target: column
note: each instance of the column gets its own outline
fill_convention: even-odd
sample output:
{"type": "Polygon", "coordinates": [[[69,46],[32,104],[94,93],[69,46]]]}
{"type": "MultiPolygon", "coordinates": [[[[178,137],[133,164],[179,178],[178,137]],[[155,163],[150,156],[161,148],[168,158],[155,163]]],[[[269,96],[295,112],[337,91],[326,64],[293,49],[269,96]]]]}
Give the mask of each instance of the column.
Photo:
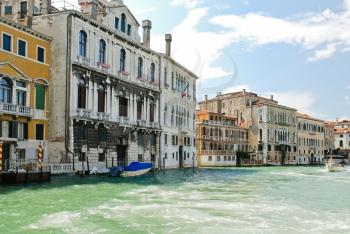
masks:
{"type": "Polygon", "coordinates": [[[134,116],[134,122],[138,121],[137,120],[137,98],[135,92],[133,95],[134,99],[134,103],[132,104],[134,104],[133,108],[134,116]]]}
{"type": "Polygon", "coordinates": [[[147,120],[146,115],[146,97],[144,97],[143,106],[142,120],[146,120],[145,121],[147,120]]]}
{"type": "Polygon", "coordinates": [[[150,120],[150,116],[149,113],[150,115],[149,110],[149,100],[147,97],[146,111],[146,121],[148,124],[150,120]]]}
{"type": "Polygon", "coordinates": [[[133,123],[133,115],[134,117],[133,112],[133,100],[134,102],[133,97],[133,93],[130,93],[129,96],[129,115],[130,123],[133,123]]]}
{"type": "Polygon", "coordinates": [[[119,96],[117,96],[115,97],[116,103],[116,111],[115,111],[117,119],[119,116],[119,96]]]}
{"type": "Polygon", "coordinates": [[[93,94],[94,96],[93,89],[94,91],[93,82],[90,80],[87,81],[89,82],[88,89],[88,94],[87,92],[88,99],[87,108],[92,111],[93,111],[93,96],[94,98],[93,94]]]}
{"type": "Polygon", "coordinates": [[[106,102],[106,108],[105,113],[111,113],[111,111],[109,110],[111,110],[110,106],[111,102],[111,93],[110,86],[111,88],[110,84],[107,84],[106,87],[107,91],[106,96],[107,101],[106,102]]]}
{"type": "Polygon", "coordinates": [[[115,111],[116,100],[115,102],[115,91],[114,87],[111,87],[112,91],[111,89],[111,98],[110,113],[111,117],[113,120],[116,112],[115,111]]]}
{"type": "Polygon", "coordinates": [[[155,123],[160,123],[159,116],[159,99],[156,99],[155,114],[155,123]]]}
{"type": "Polygon", "coordinates": [[[97,87],[97,83],[95,82],[93,82],[93,101],[94,99],[93,104],[93,115],[97,115],[96,114],[98,111],[98,102],[97,87]]]}

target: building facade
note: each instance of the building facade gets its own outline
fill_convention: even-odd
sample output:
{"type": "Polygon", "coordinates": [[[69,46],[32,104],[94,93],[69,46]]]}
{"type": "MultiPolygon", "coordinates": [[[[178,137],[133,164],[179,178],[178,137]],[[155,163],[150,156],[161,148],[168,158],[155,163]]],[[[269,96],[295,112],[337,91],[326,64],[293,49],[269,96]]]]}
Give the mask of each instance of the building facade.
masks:
{"type": "MultiPolygon", "coordinates": [[[[11,12],[18,12],[10,7],[4,1],[1,5],[0,30],[1,33],[0,37],[0,142],[2,145],[2,169],[7,171],[15,168],[22,161],[37,163],[39,145],[43,146],[44,158],[44,162],[48,161],[48,133],[49,105],[50,69],[50,46],[51,38],[35,31],[26,25],[27,23],[24,18],[20,17],[21,23],[17,23],[13,22],[11,12]]],[[[14,6],[18,7],[19,2],[13,0],[14,6]]]]}
{"type": "Polygon", "coordinates": [[[324,149],[325,155],[332,154],[332,153],[335,148],[334,141],[335,143],[335,137],[334,132],[335,126],[335,122],[328,121],[330,122],[324,122],[324,137],[325,135],[324,144],[324,149]]]}
{"type": "Polygon", "coordinates": [[[196,84],[197,76],[171,58],[171,44],[172,36],[168,33],[165,37],[166,45],[166,49],[165,54],[161,55],[161,87],[162,91],[161,100],[161,113],[160,120],[162,128],[161,147],[161,151],[162,165],[166,168],[172,168],[197,166],[196,149],[195,121],[196,97],[196,84]]]}
{"type": "Polygon", "coordinates": [[[324,162],[325,152],[324,153],[325,145],[325,132],[324,121],[317,119],[305,114],[297,113],[298,135],[298,147],[297,164],[321,164],[324,162]]]}
{"type": "Polygon", "coordinates": [[[249,147],[250,159],[256,164],[270,164],[275,165],[296,164],[297,137],[296,118],[296,110],[285,106],[279,105],[277,101],[273,99],[272,95],[270,99],[258,96],[258,95],[244,90],[240,92],[225,94],[218,93],[216,97],[209,100],[206,96],[205,101],[199,103],[200,111],[210,111],[224,114],[230,117],[236,118],[239,126],[249,129],[249,147]]]}
{"type": "MultiPolygon", "coordinates": [[[[159,53],[150,49],[150,38],[152,23],[147,19],[140,25],[128,8],[121,0],[104,1],[90,0],[79,0],[80,11],[54,8],[49,0],[34,0],[22,5],[22,1],[2,1],[2,12],[13,19],[22,22],[22,18],[36,30],[52,37],[51,49],[47,48],[45,57],[48,63],[51,54],[52,63],[50,84],[46,90],[50,97],[45,103],[50,107],[49,120],[50,124],[45,128],[48,148],[47,157],[48,162],[53,164],[74,162],[84,168],[91,166],[102,168],[118,165],[124,166],[134,161],[154,162],[155,167],[169,167],[190,166],[195,159],[195,86],[197,77],[170,57],[170,42],[166,54],[159,53]],[[177,89],[171,90],[161,79],[174,79],[177,89]],[[162,122],[168,138],[168,142],[161,140],[162,122]],[[178,160],[169,157],[177,151],[178,160]],[[176,144],[167,146],[173,137],[176,144]],[[142,37],[137,33],[142,26],[143,32],[142,37]],[[164,115],[164,109],[168,109],[167,116],[164,115]],[[169,121],[173,115],[174,122],[169,121]]],[[[46,69],[36,69],[42,72],[46,69]]]]}
{"type": "Polygon", "coordinates": [[[335,149],[342,151],[349,151],[350,149],[350,121],[346,120],[342,120],[344,121],[337,121],[334,126],[334,145],[335,149]]]}
{"type": "MultiPolygon", "coordinates": [[[[205,111],[197,111],[197,120],[196,124],[197,128],[197,149],[198,165],[202,167],[231,167],[237,165],[237,153],[248,152],[248,130],[241,127],[237,126],[237,119],[225,116],[222,114],[205,111]]],[[[243,160],[240,164],[244,163],[243,160]]]]}

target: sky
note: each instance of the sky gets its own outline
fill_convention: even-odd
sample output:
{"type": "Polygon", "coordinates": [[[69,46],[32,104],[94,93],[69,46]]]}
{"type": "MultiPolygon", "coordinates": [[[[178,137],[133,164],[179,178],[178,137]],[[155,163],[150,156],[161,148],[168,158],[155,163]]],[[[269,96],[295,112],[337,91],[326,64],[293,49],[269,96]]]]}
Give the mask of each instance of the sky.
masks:
{"type": "MultiPolygon", "coordinates": [[[[164,52],[165,45],[164,34],[169,33],[173,34],[172,56],[177,60],[199,76],[197,96],[197,100],[203,100],[205,93],[214,98],[218,91],[223,93],[239,91],[245,89],[267,97],[271,95],[283,105],[296,108],[302,112],[324,120],[350,119],[350,0],[204,0],[123,0],[140,22],[146,19],[152,20],[152,27],[151,48],[157,51],[164,52]]],[[[70,0],[76,4],[76,0],[70,0]]]]}

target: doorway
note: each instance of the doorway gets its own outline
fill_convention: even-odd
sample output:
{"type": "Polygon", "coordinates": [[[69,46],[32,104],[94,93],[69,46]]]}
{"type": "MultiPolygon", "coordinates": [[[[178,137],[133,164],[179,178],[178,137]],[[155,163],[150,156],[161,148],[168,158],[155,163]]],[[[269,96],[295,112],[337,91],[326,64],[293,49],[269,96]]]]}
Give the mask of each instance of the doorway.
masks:
{"type": "Polygon", "coordinates": [[[117,165],[123,167],[127,166],[127,158],[126,156],[127,146],[119,145],[117,145],[117,165]]]}

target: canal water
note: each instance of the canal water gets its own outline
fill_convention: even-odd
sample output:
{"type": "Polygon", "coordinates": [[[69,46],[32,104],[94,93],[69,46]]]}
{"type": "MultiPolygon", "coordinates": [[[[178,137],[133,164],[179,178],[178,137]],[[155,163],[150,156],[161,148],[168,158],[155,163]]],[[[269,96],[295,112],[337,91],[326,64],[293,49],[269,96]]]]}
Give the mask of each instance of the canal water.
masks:
{"type": "Polygon", "coordinates": [[[150,174],[139,178],[117,178],[95,177],[81,178],[74,176],[55,177],[50,184],[16,187],[0,187],[0,233],[195,233],[324,233],[350,233],[350,171],[330,174],[320,167],[271,167],[265,168],[200,169],[194,174],[189,170],[176,170],[154,175],[150,174]]]}

